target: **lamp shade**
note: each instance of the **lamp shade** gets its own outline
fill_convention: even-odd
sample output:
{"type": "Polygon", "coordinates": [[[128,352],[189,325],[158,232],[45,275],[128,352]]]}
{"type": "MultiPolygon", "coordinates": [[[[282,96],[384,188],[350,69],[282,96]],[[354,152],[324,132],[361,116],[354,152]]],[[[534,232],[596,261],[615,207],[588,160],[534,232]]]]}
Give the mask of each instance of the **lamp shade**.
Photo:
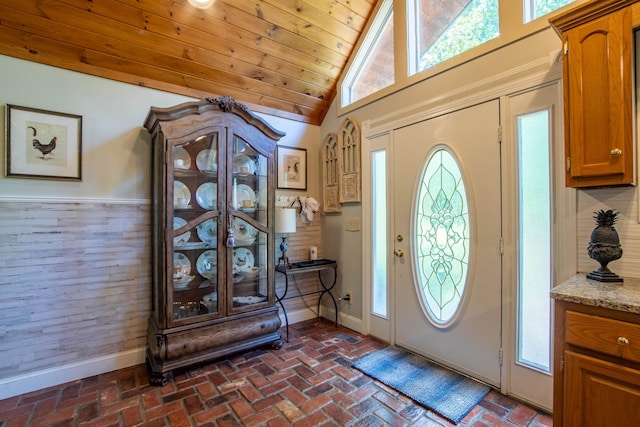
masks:
{"type": "Polygon", "coordinates": [[[296,233],[296,208],[286,208],[278,209],[278,207],[275,211],[275,233],[296,233]]]}

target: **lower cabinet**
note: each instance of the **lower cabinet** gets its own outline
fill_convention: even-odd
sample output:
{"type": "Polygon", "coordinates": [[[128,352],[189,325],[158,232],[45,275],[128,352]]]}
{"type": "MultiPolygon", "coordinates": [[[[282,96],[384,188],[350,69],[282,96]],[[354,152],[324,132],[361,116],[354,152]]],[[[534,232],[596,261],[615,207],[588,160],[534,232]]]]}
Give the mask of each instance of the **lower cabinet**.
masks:
{"type": "Polygon", "coordinates": [[[577,427],[635,426],[640,427],[640,315],[631,313],[560,301],[556,301],[555,353],[554,360],[554,426],[577,427]]]}
{"type": "Polygon", "coordinates": [[[597,427],[612,426],[640,426],[640,370],[630,368],[604,360],[569,351],[565,355],[565,426],[597,427]]]}

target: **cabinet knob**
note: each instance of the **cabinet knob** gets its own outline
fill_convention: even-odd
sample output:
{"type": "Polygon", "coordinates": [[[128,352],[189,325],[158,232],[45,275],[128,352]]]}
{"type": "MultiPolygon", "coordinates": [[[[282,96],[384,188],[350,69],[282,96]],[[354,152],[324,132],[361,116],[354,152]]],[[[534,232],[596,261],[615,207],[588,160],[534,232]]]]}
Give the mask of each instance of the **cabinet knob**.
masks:
{"type": "Polygon", "coordinates": [[[623,345],[628,345],[630,342],[628,338],[622,336],[617,338],[618,344],[623,345]]]}
{"type": "Polygon", "coordinates": [[[616,149],[611,150],[610,154],[613,156],[620,156],[622,154],[622,150],[618,148],[614,148],[616,149]]]}

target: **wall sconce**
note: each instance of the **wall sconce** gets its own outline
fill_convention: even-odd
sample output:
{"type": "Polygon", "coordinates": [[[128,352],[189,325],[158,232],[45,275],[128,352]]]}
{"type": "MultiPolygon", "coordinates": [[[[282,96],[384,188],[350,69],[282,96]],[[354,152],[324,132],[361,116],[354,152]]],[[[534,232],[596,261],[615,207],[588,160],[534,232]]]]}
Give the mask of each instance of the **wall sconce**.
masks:
{"type": "Polygon", "coordinates": [[[205,9],[213,5],[215,1],[216,0],[188,0],[189,3],[193,6],[200,9],[205,9]]]}
{"type": "Polygon", "coordinates": [[[278,261],[278,267],[282,261],[285,268],[290,268],[290,265],[288,257],[286,253],[288,249],[288,244],[286,241],[287,233],[296,233],[296,208],[284,208],[275,210],[275,233],[282,233],[282,241],[280,244],[280,249],[282,254],[278,261]]]}

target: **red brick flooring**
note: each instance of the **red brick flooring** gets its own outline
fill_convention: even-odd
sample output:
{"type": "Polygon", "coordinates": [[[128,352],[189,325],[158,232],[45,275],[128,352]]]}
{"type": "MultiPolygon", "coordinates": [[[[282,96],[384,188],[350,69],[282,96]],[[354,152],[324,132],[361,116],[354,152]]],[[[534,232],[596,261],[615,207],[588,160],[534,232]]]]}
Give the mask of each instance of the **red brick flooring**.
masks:
{"type": "MultiPolygon", "coordinates": [[[[268,426],[272,427],[287,426],[305,427],[318,426],[451,426],[448,422],[403,396],[350,367],[352,361],[381,348],[383,344],[342,327],[336,328],[331,322],[314,320],[290,325],[291,340],[279,350],[260,349],[178,373],[164,388],[149,385],[146,367],[141,365],[53,387],[0,401],[0,426],[100,426],[268,426]]],[[[551,417],[492,390],[459,425],[476,427],[497,426],[552,426],[551,417]]]]}

